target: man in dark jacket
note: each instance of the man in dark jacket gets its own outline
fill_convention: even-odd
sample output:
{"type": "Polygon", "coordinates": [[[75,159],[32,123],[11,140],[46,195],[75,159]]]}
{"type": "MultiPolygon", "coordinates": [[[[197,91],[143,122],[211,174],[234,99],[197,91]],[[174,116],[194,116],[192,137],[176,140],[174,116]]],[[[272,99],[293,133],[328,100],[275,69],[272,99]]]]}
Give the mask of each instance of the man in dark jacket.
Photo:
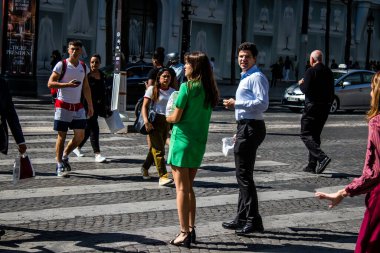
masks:
{"type": "Polygon", "coordinates": [[[319,174],[323,172],[331,160],[320,148],[321,142],[320,136],[329,113],[334,94],[334,80],[332,71],[328,67],[323,64],[323,53],[319,50],[314,50],[310,56],[310,63],[311,67],[306,71],[304,79],[302,79],[298,82],[301,90],[305,95],[305,108],[301,120],[301,138],[309,152],[309,158],[308,165],[303,169],[305,172],[309,172],[319,174]]]}
{"type": "MultiPolygon", "coordinates": [[[[5,81],[0,77],[0,115],[1,119],[0,124],[0,152],[4,154],[8,154],[8,125],[16,142],[17,143],[19,152],[23,154],[25,153],[27,148],[19,120],[7,85],[5,81]]],[[[0,229],[0,237],[5,234],[4,230],[0,229]]]]}

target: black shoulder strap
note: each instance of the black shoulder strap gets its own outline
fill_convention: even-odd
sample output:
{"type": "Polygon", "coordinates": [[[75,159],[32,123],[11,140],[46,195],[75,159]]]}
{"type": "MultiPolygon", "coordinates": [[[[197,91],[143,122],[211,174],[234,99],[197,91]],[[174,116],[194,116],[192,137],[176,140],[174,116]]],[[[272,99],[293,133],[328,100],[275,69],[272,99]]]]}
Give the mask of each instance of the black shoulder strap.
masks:
{"type": "Polygon", "coordinates": [[[62,62],[62,68],[60,76],[58,80],[59,81],[61,81],[62,80],[67,68],[67,64],[66,59],[64,59],[60,62],[62,62]]]}

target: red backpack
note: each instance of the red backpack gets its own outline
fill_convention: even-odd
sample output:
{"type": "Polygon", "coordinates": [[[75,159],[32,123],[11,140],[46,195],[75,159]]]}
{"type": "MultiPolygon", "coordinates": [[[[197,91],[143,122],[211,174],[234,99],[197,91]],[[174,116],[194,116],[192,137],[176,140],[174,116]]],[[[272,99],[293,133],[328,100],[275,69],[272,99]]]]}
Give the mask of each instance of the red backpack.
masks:
{"type": "MultiPolygon", "coordinates": [[[[62,62],[62,68],[60,76],[58,80],[59,83],[63,78],[67,68],[67,61],[68,60],[64,59],[60,62],[62,62]]],[[[50,90],[53,102],[54,104],[56,97],[57,99],[57,94],[58,88],[50,88],[50,90]]],[[[86,64],[82,61],[80,61],[80,65],[81,63],[84,69],[86,75],[86,64]]]]}

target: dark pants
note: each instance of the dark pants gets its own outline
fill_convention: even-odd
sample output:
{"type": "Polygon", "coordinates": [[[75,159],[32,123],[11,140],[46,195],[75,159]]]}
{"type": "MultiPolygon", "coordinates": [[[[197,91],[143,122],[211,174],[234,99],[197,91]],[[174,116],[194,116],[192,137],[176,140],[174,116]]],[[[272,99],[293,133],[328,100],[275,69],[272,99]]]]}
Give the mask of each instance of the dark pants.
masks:
{"type": "Polygon", "coordinates": [[[300,136],[302,140],[307,148],[309,152],[309,166],[314,167],[316,166],[318,161],[322,161],[327,155],[320,149],[321,140],[320,136],[328,116],[330,108],[330,104],[321,104],[307,103],[305,107],[301,120],[301,132],[300,136]]]}
{"type": "Polygon", "coordinates": [[[92,146],[94,153],[100,153],[99,138],[99,132],[98,115],[96,114],[94,114],[91,118],[87,119],[87,124],[85,130],[85,135],[83,140],[78,147],[81,148],[82,148],[90,136],[91,147],[92,146]]]}
{"type": "Polygon", "coordinates": [[[234,147],[234,151],[236,171],[236,176],[239,188],[239,192],[237,216],[236,215],[235,222],[240,221],[250,223],[254,223],[254,221],[260,217],[258,207],[258,200],[256,188],[253,178],[254,167],[256,156],[256,152],[259,146],[263,141],[266,135],[266,130],[264,120],[242,120],[238,122],[237,128],[236,139],[234,147]]]}

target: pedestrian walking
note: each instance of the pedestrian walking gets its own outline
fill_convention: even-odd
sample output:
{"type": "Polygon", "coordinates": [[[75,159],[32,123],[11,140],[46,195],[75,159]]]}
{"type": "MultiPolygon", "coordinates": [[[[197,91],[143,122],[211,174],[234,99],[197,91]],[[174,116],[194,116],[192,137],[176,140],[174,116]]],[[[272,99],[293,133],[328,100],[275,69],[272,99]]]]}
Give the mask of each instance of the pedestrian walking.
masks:
{"type": "Polygon", "coordinates": [[[301,120],[301,131],[300,136],[309,152],[308,164],[302,171],[319,174],[323,172],[331,160],[323,151],[321,148],[321,134],[326,121],[328,117],[334,94],[334,79],[332,71],[328,67],[323,64],[323,53],[319,50],[315,50],[310,55],[310,61],[311,67],[307,70],[303,79],[299,80],[300,89],[305,95],[305,105],[301,120]]]}
{"type": "MultiPolygon", "coordinates": [[[[99,54],[94,54],[90,59],[90,71],[87,75],[88,81],[91,91],[91,95],[94,112],[92,116],[87,119],[84,138],[77,148],[72,151],[79,157],[85,156],[81,149],[87,141],[89,137],[91,144],[95,157],[95,162],[101,163],[106,161],[105,157],[101,155],[99,141],[99,131],[98,116],[105,117],[110,114],[110,104],[106,101],[108,101],[106,91],[106,83],[105,74],[99,69],[101,62],[101,58],[99,54]]],[[[88,106],[85,100],[81,101],[84,105],[86,111],[88,110],[88,106]]]]}
{"type": "Polygon", "coordinates": [[[289,56],[286,56],[284,63],[284,73],[285,71],[284,79],[285,81],[289,81],[290,79],[290,71],[293,70],[293,64],[290,59],[289,56]]]}
{"type": "Polygon", "coordinates": [[[237,131],[235,136],[234,155],[236,170],[236,176],[239,188],[239,193],[237,213],[236,217],[231,221],[227,222],[223,222],[222,226],[226,229],[234,229],[237,235],[242,235],[254,232],[260,232],[264,231],[262,220],[259,211],[257,192],[253,178],[253,174],[256,157],[256,153],[258,148],[265,138],[266,134],[266,128],[263,116],[269,105],[269,100],[268,96],[269,84],[267,79],[263,73],[259,70],[256,64],[258,52],[256,45],[250,42],[243,42],[238,49],[238,57],[239,65],[242,70],[241,75],[241,80],[236,92],[236,101],[232,98],[223,101],[223,105],[228,109],[235,108],[235,116],[237,123],[237,131]]]}
{"type": "Polygon", "coordinates": [[[151,157],[153,157],[154,163],[156,166],[159,176],[159,186],[165,186],[170,184],[174,181],[168,177],[169,175],[166,169],[165,154],[165,145],[169,130],[169,125],[166,120],[166,106],[170,96],[175,90],[174,85],[175,75],[172,75],[169,68],[161,68],[158,72],[156,80],[153,86],[149,86],[145,93],[141,112],[143,117],[146,130],[149,134],[150,146],[146,159],[142,167],[142,173],[143,179],[149,179],[150,177],[148,171],[151,164],[151,157]],[[153,109],[157,113],[153,122],[149,122],[148,117],[149,108],[152,102],[153,104],[153,109]]]}
{"type": "MultiPolygon", "coordinates": [[[[0,119],[1,117],[0,126],[0,152],[7,155],[9,142],[8,127],[9,126],[13,137],[17,145],[19,153],[22,154],[26,153],[27,148],[22,130],[17,113],[15,109],[9,89],[4,79],[0,77],[0,119]]],[[[0,228],[0,237],[4,235],[5,231],[0,228]]]]}
{"type": "Polygon", "coordinates": [[[355,253],[375,253],[379,252],[380,246],[380,189],[380,111],[379,107],[380,97],[380,72],[378,72],[372,77],[371,88],[371,98],[370,109],[367,113],[367,118],[369,129],[365,160],[363,170],[361,177],[355,179],[343,189],[331,194],[320,192],[316,192],[315,195],[317,198],[331,201],[329,207],[332,208],[339,204],[346,196],[353,197],[362,194],[366,194],[365,202],[366,206],[366,209],[356,244],[355,253]]]}
{"type": "Polygon", "coordinates": [[[180,226],[180,233],[169,243],[178,246],[185,246],[190,248],[191,243],[195,243],[196,239],[195,228],[195,223],[196,201],[193,189],[193,184],[197,171],[201,164],[205,152],[212,109],[217,105],[219,94],[209,60],[206,54],[202,52],[195,52],[185,55],[185,75],[188,81],[180,86],[179,94],[175,104],[176,108],[172,114],[166,118],[169,123],[173,123],[172,136],[170,141],[170,145],[168,157],[168,162],[171,166],[176,188],[176,197],[178,214],[180,226]]]}
{"type": "Polygon", "coordinates": [[[80,63],[79,59],[82,52],[82,42],[77,40],[68,42],[68,52],[69,56],[64,63],[63,61],[58,62],[54,68],[48,82],[48,87],[57,89],[57,98],[55,101],[54,130],[58,133],[56,144],[56,162],[57,160],[56,171],[58,177],[66,177],[71,170],[69,162],[69,154],[83,141],[86,124],[86,113],[81,100],[82,90],[88,105],[87,117],[93,116],[93,108],[91,96],[91,91],[88,83],[87,74],[87,69],[85,65],[80,63]],[[68,128],[73,129],[74,137],[70,140],[64,149],[64,145],[68,128]],[[66,64],[64,73],[62,73],[64,64],[66,64]]]}
{"type": "Polygon", "coordinates": [[[276,87],[276,84],[278,79],[282,79],[282,72],[281,67],[279,63],[280,62],[276,62],[270,66],[272,74],[272,78],[270,87],[276,87]]]}

